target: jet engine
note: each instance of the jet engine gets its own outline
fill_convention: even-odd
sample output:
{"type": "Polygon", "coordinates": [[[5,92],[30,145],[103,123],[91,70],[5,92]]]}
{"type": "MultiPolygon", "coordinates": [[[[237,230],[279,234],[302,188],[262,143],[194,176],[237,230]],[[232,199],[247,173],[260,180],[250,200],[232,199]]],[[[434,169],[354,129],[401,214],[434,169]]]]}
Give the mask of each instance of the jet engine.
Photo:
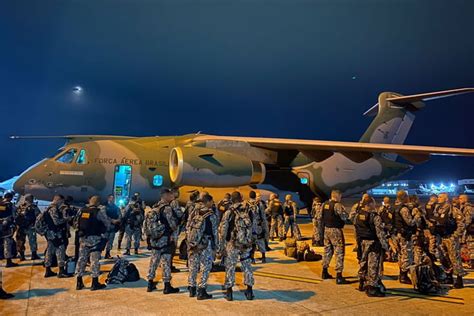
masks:
{"type": "Polygon", "coordinates": [[[176,147],[171,150],[169,167],[170,179],[175,185],[180,186],[225,187],[234,187],[262,183],[265,178],[265,166],[260,162],[253,161],[244,156],[210,148],[192,147],[176,147]]]}

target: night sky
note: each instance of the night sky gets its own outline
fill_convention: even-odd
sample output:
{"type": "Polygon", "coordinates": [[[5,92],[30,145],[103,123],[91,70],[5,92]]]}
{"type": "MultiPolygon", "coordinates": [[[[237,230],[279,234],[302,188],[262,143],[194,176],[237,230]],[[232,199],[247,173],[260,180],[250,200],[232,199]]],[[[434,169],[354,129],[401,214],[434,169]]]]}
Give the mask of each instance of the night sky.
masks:
{"type": "MultiPolygon", "coordinates": [[[[63,144],[63,140],[11,141],[8,135],[112,134],[142,136],[157,135],[176,135],[200,131],[210,134],[357,141],[372,120],[361,114],[376,103],[378,94],[383,91],[394,91],[407,94],[474,86],[474,1],[387,1],[378,0],[276,1],[251,0],[247,1],[111,1],[93,0],[71,1],[40,1],[0,0],[0,104],[2,112],[0,135],[0,181],[16,175],[41,158],[52,154],[63,144]],[[72,92],[75,85],[83,86],[83,95],[77,96],[72,92]]],[[[432,101],[418,115],[406,143],[474,148],[473,126],[474,94],[432,101]]],[[[405,178],[438,180],[474,177],[474,158],[435,158],[408,174],[405,178]]]]}

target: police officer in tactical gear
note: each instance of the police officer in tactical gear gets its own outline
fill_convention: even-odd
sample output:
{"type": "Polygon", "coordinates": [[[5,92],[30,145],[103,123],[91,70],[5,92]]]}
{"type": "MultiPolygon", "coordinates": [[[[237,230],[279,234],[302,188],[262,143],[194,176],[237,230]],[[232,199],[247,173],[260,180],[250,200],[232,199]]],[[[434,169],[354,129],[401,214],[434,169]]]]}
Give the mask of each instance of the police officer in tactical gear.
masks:
{"type": "Polygon", "coordinates": [[[20,261],[26,260],[25,255],[25,248],[26,238],[28,237],[31,253],[31,260],[36,260],[41,258],[37,254],[37,241],[35,227],[36,218],[40,213],[40,211],[36,204],[34,204],[34,198],[32,194],[27,194],[24,196],[24,200],[17,209],[17,216],[15,220],[18,228],[16,234],[16,239],[18,252],[20,257],[20,261]]]}
{"type": "Polygon", "coordinates": [[[173,193],[167,189],[163,189],[161,193],[161,200],[153,206],[151,211],[147,213],[144,225],[144,230],[146,235],[150,240],[150,245],[152,249],[152,255],[150,259],[150,264],[147,278],[148,280],[147,292],[151,292],[156,289],[156,283],[154,280],[158,266],[161,262],[162,272],[162,276],[164,284],[163,294],[171,294],[179,292],[179,288],[172,287],[170,282],[172,278],[171,271],[171,262],[172,234],[177,228],[177,224],[170,204],[174,198],[173,193]]]}
{"type": "Polygon", "coordinates": [[[126,250],[123,255],[130,255],[130,251],[132,244],[132,238],[133,240],[135,253],[137,256],[140,244],[142,227],[144,219],[144,209],[142,201],[139,199],[139,195],[135,194],[131,197],[130,203],[126,207],[124,211],[123,219],[125,227],[126,250]]]}
{"type": "Polygon", "coordinates": [[[13,194],[9,192],[4,194],[3,198],[0,202],[0,242],[3,246],[4,251],[6,260],[6,268],[19,266],[12,261],[13,255],[12,251],[13,249],[13,236],[15,228],[15,219],[16,213],[14,204],[12,202],[13,194]]]}
{"type": "Polygon", "coordinates": [[[285,201],[283,205],[284,223],[284,238],[286,239],[288,231],[289,229],[291,233],[290,236],[296,238],[297,240],[301,240],[301,233],[296,221],[296,216],[298,213],[298,208],[296,203],[292,199],[291,193],[285,196],[285,201]]]}
{"type": "Polygon", "coordinates": [[[265,212],[265,207],[264,203],[261,203],[261,200],[257,200],[257,193],[254,191],[249,191],[249,200],[246,202],[255,219],[255,228],[256,238],[252,248],[251,258],[252,256],[252,262],[255,263],[254,254],[257,249],[261,254],[261,259],[262,263],[266,263],[266,241],[268,240],[269,232],[268,225],[265,212]]]}
{"type": "Polygon", "coordinates": [[[217,206],[219,221],[220,222],[225,212],[229,209],[232,204],[231,197],[230,193],[225,193],[224,198],[218,202],[217,206]]]}
{"type": "Polygon", "coordinates": [[[274,240],[275,234],[280,238],[280,241],[283,241],[283,211],[282,204],[279,198],[278,194],[272,194],[271,193],[266,212],[270,214],[271,220],[271,224],[269,236],[272,241],[274,240]]]}
{"type": "Polygon", "coordinates": [[[322,262],[322,279],[330,279],[334,278],[328,272],[329,265],[334,252],[336,256],[336,284],[346,284],[347,282],[342,275],[344,265],[345,245],[343,230],[345,223],[344,221],[348,219],[348,215],[344,207],[341,202],[342,195],[340,191],[334,189],[331,193],[331,199],[322,205],[321,222],[324,227],[324,254],[322,262]]]}
{"type": "Polygon", "coordinates": [[[312,219],[313,229],[312,246],[323,246],[322,239],[323,232],[321,230],[321,223],[317,219],[322,217],[320,215],[322,203],[320,197],[314,197],[310,214],[312,219]]]}
{"type": "MultiPolygon", "coordinates": [[[[378,210],[378,214],[382,220],[384,232],[384,234],[390,246],[392,242],[393,226],[393,207],[390,199],[387,195],[383,199],[382,204],[378,210]]],[[[386,253],[386,260],[390,262],[394,262],[397,254],[394,250],[394,247],[390,247],[390,248],[386,253]]]]}
{"type": "Polygon", "coordinates": [[[115,203],[115,198],[113,194],[110,194],[107,199],[105,206],[106,213],[109,219],[113,223],[106,232],[107,242],[106,246],[105,259],[110,259],[112,258],[110,253],[112,249],[116,233],[119,229],[121,221],[121,211],[115,203]]]}
{"type": "Polygon", "coordinates": [[[474,269],[474,206],[469,202],[469,198],[467,194],[462,194],[459,196],[460,206],[460,210],[463,215],[465,219],[465,224],[466,226],[464,238],[466,244],[469,251],[470,261],[469,265],[471,269],[474,269]]]}
{"type": "Polygon", "coordinates": [[[111,222],[104,207],[100,206],[100,196],[94,196],[90,198],[88,205],[80,210],[77,219],[76,226],[78,230],[80,238],[80,250],[79,259],[77,263],[76,271],[77,279],[76,290],[80,290],[84,288],[83,277],[89,257],[90,259],[92,282],[91,289],[92,291],[102,289],[106,287],[106,285],[99,282],[100,268],[100,264],[99,262],[102,250],[103,250],[107,241],[105,234],[113,223],[118,223],[119,219],[115,219],[111,222]]]}

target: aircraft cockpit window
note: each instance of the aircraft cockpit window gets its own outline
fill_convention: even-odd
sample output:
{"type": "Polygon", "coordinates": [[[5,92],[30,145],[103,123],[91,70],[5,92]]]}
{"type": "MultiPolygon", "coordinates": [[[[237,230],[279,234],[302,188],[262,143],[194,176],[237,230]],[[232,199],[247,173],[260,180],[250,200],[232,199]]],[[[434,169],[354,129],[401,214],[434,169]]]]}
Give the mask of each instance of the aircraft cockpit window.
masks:
{"type": "Polygon", "coordinates": [[[73,149],[70,149],[56,159],[56,161],[63,163],[71,163],[74,159],[77,153],[77,149],[71,148],[73,149]]]}
{"type": "Polygon", "coordinates": [[[81,149],[77,158],[76,163],[79,164],[86,164],[86,153],[85,149],[81,149]]]}

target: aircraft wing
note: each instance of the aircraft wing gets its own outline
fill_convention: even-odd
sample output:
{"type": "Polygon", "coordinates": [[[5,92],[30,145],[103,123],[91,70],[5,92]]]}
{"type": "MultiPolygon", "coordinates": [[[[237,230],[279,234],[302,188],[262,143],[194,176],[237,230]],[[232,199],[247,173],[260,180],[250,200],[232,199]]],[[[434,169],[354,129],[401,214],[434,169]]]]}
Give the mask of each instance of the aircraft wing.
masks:
{"type": "Polygon", "coordinates": [[[225,141],[244,142],[254,147],[278,151],[285,150],[291,150],[306,153],[313,153],[317,156],[322,153],[330,153],[339,152],[346,155],[358,156],[363,161],[365,157],[370,157],[363,154],[365,153],[370,155],[376,153],[395,153],[414,163],[422,162],[428,159],[430,155],[455,156],[474,156],[474,149],[462,148],[441,147],[392,144],[385,144],[354,142],[311,140],[274,138],[242,137],[202,135],[194,138],[194,141],[204,141],[208,142],[217,141],[225,141]]]}

